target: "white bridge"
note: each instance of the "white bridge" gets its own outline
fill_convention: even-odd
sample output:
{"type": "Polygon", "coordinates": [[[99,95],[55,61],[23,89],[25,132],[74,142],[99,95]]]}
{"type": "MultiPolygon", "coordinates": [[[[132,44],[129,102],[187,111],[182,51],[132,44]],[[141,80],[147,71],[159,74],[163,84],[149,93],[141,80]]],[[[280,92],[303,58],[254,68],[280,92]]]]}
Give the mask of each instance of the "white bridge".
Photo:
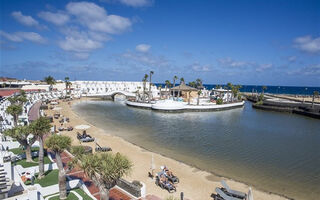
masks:
{"type": "Polygon", "coordinates": [[[102,97],[107,96],[112,98],[113,100],[114,98],[114,96],[117,95],[123,95],[127,97],[135,97],[136,95],[137,94],[132,92],[126,91],[116,90],[118,91],[110,91],[105,93],[89,94],[82,94],[83,96],[92,97],[102,97]]]}

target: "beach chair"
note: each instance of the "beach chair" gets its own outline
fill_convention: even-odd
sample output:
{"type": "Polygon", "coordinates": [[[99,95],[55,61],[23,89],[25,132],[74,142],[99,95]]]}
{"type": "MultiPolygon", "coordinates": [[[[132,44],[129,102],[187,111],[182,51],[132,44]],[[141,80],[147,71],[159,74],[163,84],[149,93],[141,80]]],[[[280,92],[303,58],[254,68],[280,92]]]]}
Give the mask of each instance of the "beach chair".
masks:
{"type": "Polygon", "coordinates": [[[93,142],[94,140],[94,138],[91,138],[87,137],[85,138],[81,138],[80,141],[83,142],[93,142]]]}
{"type": "Polygon", "coordinates": [[[221,188],[222,191],[229,196],[235,197],[241,199],[246,199],[247,195],[247,194],[242,192],[230,189],[230,188],[224,180],[222,180],[221,183],[223,187],[224,188],[221,188]]]}
{"type": "Polygon", "coordinates": [[[217,194],[217,195],[214,196],[216,197],[215,200],[241,200],[238,198],[229,196],[225,193],[219,188],[216,188],[215,190],[217,194]]]}
{"type": "Polygon", "coordinates": [[[176,187],[170,182],[169,181],[166,183],[161,182],[160,179],[161,175],[163,175],[163,172],[158,172],[160,173],[156,174],[156,179],[155,183],[156,185],[162,187],[160,188],[165,189],[170,193],[176,192],[176,187]]]}
{"type": "Polygon", "coordinates": [[[109,147],[101,147],[97,142],[96,145],[95,151],[100,152],[104,152],[111,151],[113,150],[109,147]]]}
{"type": "Polygon", "coordinates": [[[169,175],[164,171],[164,176],[165,174],[166,178],[168,178],[169,181],[173,183],[179,183],[179,178],[176,176],[172,174],[171,176],[169,175]]]}

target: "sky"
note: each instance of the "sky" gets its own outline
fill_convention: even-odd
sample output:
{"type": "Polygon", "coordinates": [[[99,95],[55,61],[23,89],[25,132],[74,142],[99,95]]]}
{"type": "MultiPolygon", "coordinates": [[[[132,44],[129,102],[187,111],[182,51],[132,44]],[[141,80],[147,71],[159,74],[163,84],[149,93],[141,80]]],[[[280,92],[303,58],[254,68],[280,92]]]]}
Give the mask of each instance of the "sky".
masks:
{"type": "Polygon", "coordinates": [[[205,84],[224,84],[229,82],[246,85],[320,86],[320,1],[302,0],[199,0],[107,0],[85,1],[39,0],[1,0],[0,45],[0,76],[12,77],[23,79],[41,80],[49,74],[59,80],[67,76],[72,80],[112,80],[141,81],[144,75],[154,70],[153,82],[162,83],[166,80],[172,81],[174,76],[183,77],[186,82],[202,79],[205,84]]]}

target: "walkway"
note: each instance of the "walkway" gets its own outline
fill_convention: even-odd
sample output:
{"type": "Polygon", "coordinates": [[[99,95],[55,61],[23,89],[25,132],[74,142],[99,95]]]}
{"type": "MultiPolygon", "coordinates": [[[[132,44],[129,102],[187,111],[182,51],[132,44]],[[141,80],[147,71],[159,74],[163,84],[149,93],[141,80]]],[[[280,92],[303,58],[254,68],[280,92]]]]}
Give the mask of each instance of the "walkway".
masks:
{"type": "Polygon", "coordinates": [[[40,111],[41,101],[39,101],[35,103],[31,108],[28,113],[28,120],[31,121],[37,120],[40,116],[40,111]]]}

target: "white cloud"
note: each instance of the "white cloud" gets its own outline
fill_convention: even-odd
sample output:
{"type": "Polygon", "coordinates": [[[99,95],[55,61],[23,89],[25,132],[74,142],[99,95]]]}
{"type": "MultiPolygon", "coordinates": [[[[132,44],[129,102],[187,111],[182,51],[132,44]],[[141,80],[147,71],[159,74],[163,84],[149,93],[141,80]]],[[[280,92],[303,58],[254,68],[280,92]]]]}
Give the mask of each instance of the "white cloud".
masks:
{"type": "Polygon", "coordinates": [[[218,62],[223,65],[229,67],[244,67],[253,65],[253,62],[240,61],[236,61],[232,59],[229,57],[226,58],[218,59],[218,62]]]}
{"type": "Polygon", "coordinates": [[[149,53],[133,52],[129,51],[127,52],[122,54],[121,57],[126,59],[126,60],[135,62],[141,65],[152,66],[161,67],[168,66],[169,64],[169,62],[165,57],[161,56],[155,56],[149,53]]]}
{"type": "Polygon", "coordinates": [[[69,20],[69,16],[65,14],[61,13],[44,12],[41,12],[37,15],[41,18],[56,25],[60,25],[59,26],[66,24],[69,20]]]}
{"type": "Polygon", "coordinates": [[[312,38],[311,36],[307,35],[308,36],[299,37],[295,39],[294,40],[294,47],[300,49],[302,51],[309,53],[320,53],[320,37],[316,38],[312,38]]]}
{"type": "Polygon", "coordinates": [[[271,64],[260,64],[256,69],[257,72],[261,72],[266,70],[269,69],[270,69],[274,66],[271,64]]]}
{"type": "Polygon", "coordinates": [[[21,42],[25,40],[28,40],[37,43],[42,43],[42,44],[46,42],[46,41],[42,36],[37,33],[33,32],[20,32],[10,33],[10,34],[3,31],[0,31],[0,35],[7,39],[8,40],[15,42],[21,42]]]}
{"type": "Polygon", "coordinates": [[[117,0],[121,3],[128,6],[135,7],[143,7],[148,6],[152,4],[152,1],[148,0],[117,0]]]}
{"type": "Polygon", "coordinates": [[[191,65],[192,70],[196,72],[207,72],[211,71],[208,65],[200,65],[199,63],[195,63],[191,65]]]}
{"type": "Polygon", "coordinates": [[[102,43],[93,40],[87,37],[80,37],[66,36],[64,40],[59,42],[59,46],[64,50],[68,51],[81,52],[89,52],[96,49],[100,48],[103,46],[102,43]]]}
{"type": "Polygon", "coordinates": [[[289,63],[290,61],[291,63],[296,61],[297,57],[295,56],[289,56],[288,59],[289,63]]]}
{"type": "Polygon", "coordinates": [[[15,19],[20,23],[27,26],[39,26],[38,20],[37,22],[34,18],[33,18],[30,16],[23,15],[20,11],[15,11],[14,13],[13,11],[11,15],[15,18],[13,19],[15,19]]]}
{"type": "Polygon", "coordinates": [[[107,33],[112,34],[118,34],[123,32],[129,29],[132,25],[131,21],[127,18],[116,15],[108,15],[104,8],[99,6],[94,3],[86,2],[72,2],[67,4],[66,8],[69,13],[73,15],[77,18],[79,23],[93,31],[98,31],[107,33]]]}
{"type": "Polygon", "coordinates": [[[316,64],[314,65],[306,66],[302,68],[296,70],[290,71],[287,73],[290,75],[305,75],[310,76],[308,75],[318,76],[319,78],[320,72],[320,64],[316,64]]]}
{"type": "Polygon", "coordinates": [[[145,53],[148,52],[151,47],[150,45],[144,44],[140,44],[136,46],[136,49],[137,51],[145,53]]]}

